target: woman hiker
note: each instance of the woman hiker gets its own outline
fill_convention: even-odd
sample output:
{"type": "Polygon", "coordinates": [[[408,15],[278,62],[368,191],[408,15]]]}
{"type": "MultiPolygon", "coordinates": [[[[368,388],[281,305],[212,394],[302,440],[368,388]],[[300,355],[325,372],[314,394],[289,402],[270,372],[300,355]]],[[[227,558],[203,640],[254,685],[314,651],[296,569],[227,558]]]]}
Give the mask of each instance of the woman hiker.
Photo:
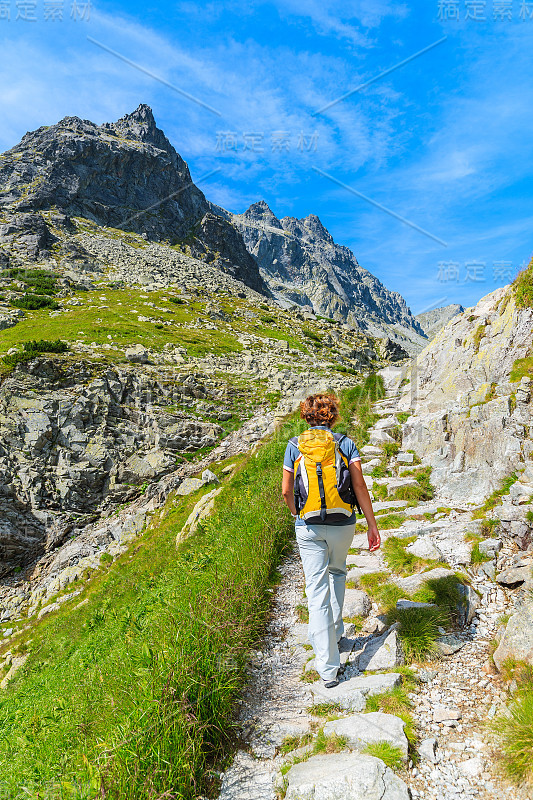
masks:
{"type": "Polygon", "coordinates": [[[368,539],[370,552],[380,548],[380,538],[368,490],[362,474],[361,460],[355,443],[346,436],[330,431],[339,416],[339,402],[333,394],[314,394],[300,404],[301,416],[309,426],[308,430],[289,441],[284,455],[282,490],[283,497],[295,521],[296,536],[304,571],[309,614],[308,636],[315,654],[315,666],[328,689],[338,685],[337,675],[340,665],[339,643],[344,633],[342,614],[347,569],[346,558],[354,536],[356,517],[354,506],[358,505],[364,514],[368,524],[368,539]]]}

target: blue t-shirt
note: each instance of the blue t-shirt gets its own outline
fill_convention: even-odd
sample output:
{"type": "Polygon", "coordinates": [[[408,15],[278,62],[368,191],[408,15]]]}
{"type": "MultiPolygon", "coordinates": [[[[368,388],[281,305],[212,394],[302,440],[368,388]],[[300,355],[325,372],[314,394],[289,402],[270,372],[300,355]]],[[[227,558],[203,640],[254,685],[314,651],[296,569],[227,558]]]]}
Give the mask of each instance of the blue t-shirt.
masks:
{"type": "MultiPolygon", "coordinates": [[[[362,460],[354,442],[345,436],[339,444],[339,448],[341,452],[346,458],[349,464],[362,460]]],[[[283,469],[294,474],[294,465],[296,460],[300,455],[297,445],[294,441],[289,441],[286,447],[283,464],[283,469]]],[[[352,515],[344,521],[336,523],[331,522],[326,524],[343,525],[353,524],[356,520],[355,510],[352,515]]],[[[312,429],[319,429],[330,430],[327,426],[322,425],[318,426],[312,426],[312,429]]],[[[298,517],[296,520],[296,525],[306,525],[305,521],[298,517]]]]}

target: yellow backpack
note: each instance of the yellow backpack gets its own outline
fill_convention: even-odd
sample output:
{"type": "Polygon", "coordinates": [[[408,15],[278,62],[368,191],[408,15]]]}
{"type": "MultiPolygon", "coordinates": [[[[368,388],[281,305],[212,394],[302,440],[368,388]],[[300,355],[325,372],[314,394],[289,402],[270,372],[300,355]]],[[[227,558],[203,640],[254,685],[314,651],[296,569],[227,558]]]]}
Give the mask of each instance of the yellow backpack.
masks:
{"type": "Polygon", "coordinates": [[[355,506],[361,511],[352,484],[347,459],[340,450],[339,445],[345,437],[343,434],[333,434],[329,429],[311,428],[292,440],[296,445],[300,454],[294,465],[294,497],[298,516],[310,524],[345,522],[352,514],[355,506]]]}

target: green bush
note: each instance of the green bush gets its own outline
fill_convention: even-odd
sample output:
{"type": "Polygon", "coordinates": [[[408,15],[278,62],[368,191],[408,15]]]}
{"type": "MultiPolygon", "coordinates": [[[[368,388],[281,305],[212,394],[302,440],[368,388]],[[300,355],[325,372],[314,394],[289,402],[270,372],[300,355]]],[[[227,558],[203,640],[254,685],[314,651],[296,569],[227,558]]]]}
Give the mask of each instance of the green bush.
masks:
{"type": "Polygon", "coordinates": [[[34,269],[32,270],[20,268],[12,268],[4,271],[1,275],[13,278],[22,282],[36,293],[43,295],[53,295],[58,291],[56,275],[45,270],[34,269]]]}
{"type": "Polygon", "coordinates": [[[302,328],[302,334],[306,337],[317,343],[321,344],[321,340],[318,334],[308,328],[302,328]]]}
{"type": "Polygon", "coordinates": [[[59,308],[59,304],[54,300],[48,296],[27,293],[20,297],[13,298],[9,301],[12,306],[26,310],[38,310],[44,308],[48,308],[55,310],[59,308]]]}
{"type": "Polygon", "coordinates": [[[420,590],[414,594],[412,599],[418,602],[434,603],[444,612],[445,612],[450,620],[456,619],[459,612],[465,605],[465,597],[461,590],[463,582],[459,576],[455,575],[449,575],[438,579],[432,579],[426,580],[420,590]]]}
{"type": "Polygon", "coordinates": [[[31,340],[23,344],[24,351],[31,353],[41,353],[45,352],[62,353],[66,352],[70,349],[67,343],[59,339],[53,341],[41,339],[42,340],[31,340]]]}

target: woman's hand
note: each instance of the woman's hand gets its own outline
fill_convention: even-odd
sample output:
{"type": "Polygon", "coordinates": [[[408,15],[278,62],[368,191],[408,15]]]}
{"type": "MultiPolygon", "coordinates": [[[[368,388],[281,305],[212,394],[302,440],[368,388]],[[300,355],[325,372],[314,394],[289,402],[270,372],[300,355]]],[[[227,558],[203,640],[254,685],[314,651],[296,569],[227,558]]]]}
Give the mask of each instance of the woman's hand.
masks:
{"type": "Polygon", "coordinates": [[[368,538],[369,548],[370,552],[376,551],[380,548],[381,540],[379,532],[376,524],[368,526],[368,538]]]}

